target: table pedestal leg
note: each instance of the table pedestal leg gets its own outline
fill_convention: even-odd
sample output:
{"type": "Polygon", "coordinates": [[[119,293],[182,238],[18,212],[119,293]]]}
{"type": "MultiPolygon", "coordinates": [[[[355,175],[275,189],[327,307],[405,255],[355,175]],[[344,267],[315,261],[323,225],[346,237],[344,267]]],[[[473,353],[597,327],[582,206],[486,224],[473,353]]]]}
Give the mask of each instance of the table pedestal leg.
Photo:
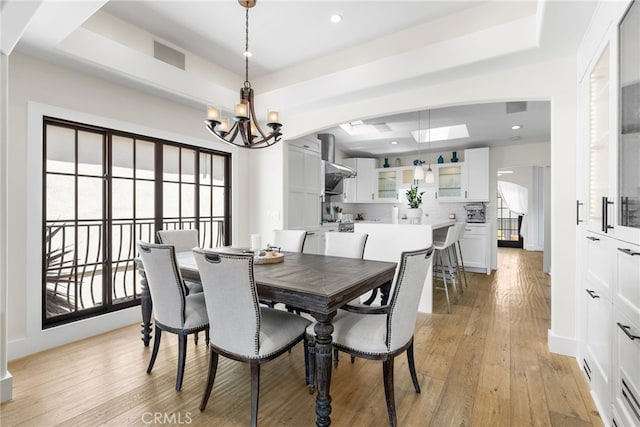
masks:
{"type": "Polygon", "coordinates": [[[332,423],[330,419],[331,407],[330,387],[332,364],[332,338],[333,326],[331,322],[336,313],[332,313],[328,315],[315,315],[317,322],[314,329],[316,335],[315,342],[316,372],[317,386],[316,409],[316,425],[323,427],[328,426],[332,423]]]}
{"type": "Polygon", "coordinates": [[[152,325],[151,321],[152,307],[152,302],[145,273],[139,269],[139,272],[141,276],[141,289],[140,293],[141,307],[142,321],[141,328],[142,340],[145,347],[148,347],[151,337],[152,325]]]}

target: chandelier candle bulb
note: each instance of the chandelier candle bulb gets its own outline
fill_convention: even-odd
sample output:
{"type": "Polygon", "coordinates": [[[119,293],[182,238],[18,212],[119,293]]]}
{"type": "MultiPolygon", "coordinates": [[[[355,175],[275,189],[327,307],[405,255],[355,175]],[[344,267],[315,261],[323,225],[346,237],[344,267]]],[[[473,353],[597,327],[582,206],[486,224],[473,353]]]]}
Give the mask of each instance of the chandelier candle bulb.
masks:
{"type": "Polygon", "coordinates": [[[279,123],[279,115],[278,111],[269,111],[268,114],[268,122],[271,123],[279,123]]]}
{"type": "Polygon", "coordinates": [[[218,130],[223,132],[227,132],[229,128],[229,124],[228,119],[221,119],[220,121],[220,125],[218,126],[218,130]]]}
{"type": "Polygon", "coordinates": [[[245,103],[238,103],[240,104],[236,104],[235,112],[237,117],[245,119],[248,118],[248,113],[247,104],[245,103]]]}
{"type": "Polygon", "coordinates": [[[218,109],[214,107],[209,107],[207,112],[207,116],[208,120],[217,121],[221,120],[220,119],[220,113],[218,109]]]}

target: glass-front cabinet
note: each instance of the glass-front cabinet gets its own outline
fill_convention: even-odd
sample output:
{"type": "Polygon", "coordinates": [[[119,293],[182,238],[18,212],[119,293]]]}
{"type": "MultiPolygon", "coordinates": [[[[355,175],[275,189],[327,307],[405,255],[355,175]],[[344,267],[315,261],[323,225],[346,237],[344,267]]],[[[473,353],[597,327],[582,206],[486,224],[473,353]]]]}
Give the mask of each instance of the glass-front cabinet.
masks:
{"type": "Polygon", "coordinates": [[[376,199],[397,199],[398,175],[398,170],[391,170],[387,169],[379,170],[377,172],[377,184],[376,199]]]}
{"type": "Polygon", "coordinates": [[[609,118],[610,94],[610,76],[609,45],[607,45],[601,54],[590,72],[588,81],[589,89],[589,148],[588,171],[588,228],[593,231],[605,231],[610,193],[609,178],[610,122],[609,118]]]}
{"type": "Polygon", "coordinates": [[[464,165],[462,163],[458,164],[438,165],[437,186],[437,198],[441,200],[449,200],[464,199],[463,186],[464,181],[463,178],[463,169],[464,165]]]}
{"type": "Polygon", "coordinates": [[[618,187],[619,202],[616,236],[624,240],[638,242],[640,238],[640,3],[636,0],[626,13],[619,27],[619,85],[618,90],[619,116],[617,181],[618,187]]]}
{"type": "Polygon", "coordinates": [[[377,187],[375,193],[376,198],[374,199],[378,202],[399,202],[403,198],[403,193],[409,186],[413,184],[413,175],[414,167],[396,167],[394,168],[382,168],[376,169],[376,173],[375,175],[377,187]]]}

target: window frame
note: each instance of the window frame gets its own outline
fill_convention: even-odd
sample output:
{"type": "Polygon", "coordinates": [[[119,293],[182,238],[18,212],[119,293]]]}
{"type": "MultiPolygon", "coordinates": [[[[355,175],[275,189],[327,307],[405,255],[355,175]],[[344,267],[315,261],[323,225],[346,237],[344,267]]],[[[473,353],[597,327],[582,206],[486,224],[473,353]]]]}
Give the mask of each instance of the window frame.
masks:
{"type": "MultiPolygon", "coordinates": [[[[222,219],[222,244],[231,245],[232,213],[231,199],[232,153],[95,125],[43,115],[42,120],[42,163],[41,176],[42,190],[41,249],[40,253],[42,270],[40,281],[42,304],[41,324],[44,329],[121,310],[140,304],[139,283],[135,266],[132,267],[134,292],[130,300],[114,303],[112,296],[115,282],[112,276],[113,262],[124,262],[124,260],[115,260],[111,250],[113,240],[112,229],[115,220],[111,211],[113,204],[113,168],[112,149],[114,136],[131,139],[133,144],[133,156],[134,162],[132,167],[133,203],[132,211],[133,219],[129,218],[133,224],[132,233],[129,240],[135,240],[137,219],[135,194],[138,180],[136,173],[136,141],[154,143],[154,214],[153,223],[154,231],[162,229],[164,223],[162,179],[163,169],[163,150],[165,146],[177,147],[181,150],[193,150],[194,166],[194,228],[198,229],[201,221],[200,210],[200,181],[199,168],[201,154],[207,154],[212,158],[221,157],[224,169],[222,186],[224,203],[222,219]],[[74,174],[69,174],[75,178],[74,201],[78,201],[78,132],[88,131],[102,135],[102,169],[103,173],[102,218],[94,220],[100,222],[104,239],[101,243],[103,274],[107,279],[101,279],[102,299],[101,304],[88,308],[78,309],[78,295],[74,295],[75,309],[64,314],[47,317],[47,228],[50,222],[47,218],[47,178],[49,174],[47,166],[47,127],[50,125],[71,129],[75,132],[74,151],[74,174]]],[[[74,252],[78,247],[78,203],[75,203],[73,224],[74,228],[74,252]]],[[[74,287],[78,287],[78,264],[77,260],[74,264],[74,287]]],[[[152,240],[157,239],[154,232],[152,240]]]]}

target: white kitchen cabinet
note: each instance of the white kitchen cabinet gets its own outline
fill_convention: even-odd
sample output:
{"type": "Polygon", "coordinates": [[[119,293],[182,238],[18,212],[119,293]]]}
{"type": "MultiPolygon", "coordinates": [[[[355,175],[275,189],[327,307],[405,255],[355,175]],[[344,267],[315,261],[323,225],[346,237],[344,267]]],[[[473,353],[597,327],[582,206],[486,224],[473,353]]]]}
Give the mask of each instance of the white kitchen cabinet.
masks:
{"type": "Polygon", "coordinates": [[[464,201],[465,183],[465,176],[464,163],[459,162],[457,163],[448,163],[438,164],[436,175],[436,197],[441,202],[457,202],[464,201]]]}
{"type": "Polygon", "coordinates": [[[587,233],[585,237],[583,258],[580,260],[584,273],[584,279],[579,282],[581,286],[580,292],[584,307],[584,329],[582,338],[581,363],[590,385],[595,402],[601,412],[603,419],[611,419],[612,355],[611,349],[612,343],[613,306],[612,301],[613,275],[613,257],[612,246],[615,242],[610,237],[593,233],[587,233]]]}
{"type": "Polygon", "coordinates": [[[466,178],[465,201],[472,202],[489,202],[489,167],[490,163],[489,148],[484,146],[484,148],[470,149],[464,150],[464,159],[466,178]]]}
{"type": "Polygon", "coordinates": [[[490,241],[489,236],[490,228],[488,223],[467,223],[462,237],[460,243],[465,269],[472,271],[482,272],[487,274],[491,274],[490,257],[490,241]]]}
{"type": "Polygon", "coordinates": [[[582,346],[582,366],[590,385],[592,396],[603,420],[611,420],[611,407],[612,351],[611,353],[613,314],[611,299],[588,288],[584,288],[583,299],[586,306],[584,324],[586,334],[582,346]]]}
{"type": "Polygon", "coordinates": [[[628,425],[633,426],[640,425],[640,246],[615,239],[615,258],[613,295],[614,314],[613,365],[614,407],[620,415],[621,425],[628,425]]]}
{"type": "Polygon", "coordinates": [[[347,178],[343,180],[343,202],[372,202],[375,198],[375,194],[374,171],[376,163],[376,159],[368,158],[353,158],[342,161],[344,165],[353,169],[357,172],[356,178],[347,178]]]}
{"type": "Polygon", "coordinates": [[[613,407],[618,416],[616,421],[619,426],[640,426],[640,325],[632,321],[622,313],[618,311],[615,320],[613,355],[614,369],[613,378],[614,390],[613,394],[614,398],[613,407]]]}
{"type": "Polygon", "coordinates": [[[413,184],[413,175],[414,167],[397,167],[393,168],[379,168],[374,170],[374,180],[376,185],[375,192],[375,202],[392,202],[396,203],[404,200],[401,191],[413,184]]]}
{"type": "Polygon", "coordinates": [[[287,228],[301,228],[317,226],[321,223],[320,211],[321,207],[321,162],[319,144],[305,141],[296,141],[288,144],[288,174],[287,185],[288,207],[287,228]]]}
{"type": "Polygon", "coordinates": [[[464,150],[464,162],[438,164],[436,176],[437,188],[436,196],[440,202],[489,202],[489,147],[464,150]]]}
{"type": "Polygon", "coordinates": [[[640,426],[640,174],[638,166],[640,162],[640,88],[635,86],[640,80],[640,69],[637,65],[640,48],[640,2],[603,2],[596,12],[578,52],[579,74],[581,78],[578,89],[578,166],[577,235],[576,296],[578,304],[578,318],[579,360],[589,381],[593,398],[605,425],[640,426]]]}

